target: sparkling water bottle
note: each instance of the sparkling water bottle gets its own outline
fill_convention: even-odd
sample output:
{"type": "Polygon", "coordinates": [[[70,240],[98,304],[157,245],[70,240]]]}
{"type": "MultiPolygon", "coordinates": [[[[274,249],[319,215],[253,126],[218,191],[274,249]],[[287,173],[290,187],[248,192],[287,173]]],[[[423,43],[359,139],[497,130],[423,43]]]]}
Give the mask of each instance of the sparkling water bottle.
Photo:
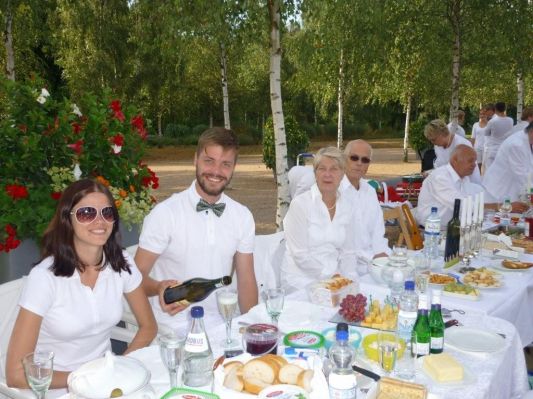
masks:
{"type": "Polygon", "coordinates": [[[213,378],[213,355],[209,341],[206,334],[203,321],[204,311],[203,307],[199,306],[194,306],[191,310],[192,321],[191,328],[187,336],[183,350],[183,381],[185,385],[192,387],[210,386],[213,378]]]}
{"type": "Polygon", "coordinates": [[[424,252],[426,256],[432,259],[438,258],[439,254],[439,247],[440,236],[441,220],[439,216],[437,207],[432,207],[431,212],[425,222],[424,239],[424,252]]]}
{"type": "Polygon", "coordinates": [[[410,343],[411,339],[412,330],[417,318],[418,304],[418,296],[415,292],[414,288],[415,286],[413,281],[405,281],[405,287],[404,291],[400,297],[400,301],[397,325],[398,336],[403,339],[406,343],[410,343]]]}
{"type": "Polygon", "coordinates": [[[349,332],[338,328],[336,334],[336,341],[329,351],[329,358],[333,365],[333,369],[328,377],[330,399],[356,399],[356,390],[357,384],[355,376],[351,368],[355,355],[355,351],[353,347],[349,345],[348,340],[349,332]]]}

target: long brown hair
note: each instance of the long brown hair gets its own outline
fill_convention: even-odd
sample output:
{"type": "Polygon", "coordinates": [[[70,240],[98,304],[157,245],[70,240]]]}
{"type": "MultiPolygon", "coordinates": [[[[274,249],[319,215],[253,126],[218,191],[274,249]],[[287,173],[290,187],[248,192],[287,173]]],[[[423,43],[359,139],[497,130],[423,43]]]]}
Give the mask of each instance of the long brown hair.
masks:
{"type": "Polygon", "coordinates": [[[110,265],[113,270],[119,272],[123,270],[131,274],[131,270],[122,252],[119,228],[119,215],[113,198],[109,190],[99,182],[88,179],[83,179],[73,183],[65,189],[60,199],[55,213],[42,238],[42,260],[51,255],[54,259],[50,268],[56,276],[72,276],[75,270],[83,271],[87,265],[83,264],[75,250],[74,243],[74,230],[71,218],[71,212],[78,202],[90,193],[103,193],[107,198],[113,209],[115,220],[111,234],[103,248],[105,259],[105,265],[110,265]]]}

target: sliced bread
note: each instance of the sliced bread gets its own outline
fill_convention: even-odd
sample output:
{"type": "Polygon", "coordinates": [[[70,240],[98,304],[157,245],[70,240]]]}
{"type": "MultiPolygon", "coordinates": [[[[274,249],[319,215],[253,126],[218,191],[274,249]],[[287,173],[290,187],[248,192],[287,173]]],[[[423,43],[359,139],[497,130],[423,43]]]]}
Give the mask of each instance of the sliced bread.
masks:
{"type": "Polygon", "coordinates": [[[314,371],[309,369],[308,370],[304,370],[298,374],[297,381],[297,385],[301,387],[308,392],[312,392],[311,383],[312,379],[314,375],[314,371]]]}
{"type": "Polygon", "coordinates": [[[297,384],[298,376],[304,369],[297,365],[293,364],[287,364],[281,368],[279,372],[279,379],[282,383],[295,385],[297,384]]]}
{"type": "Polygon", "coordinates": [[[257,379],[267,384],[272,384],[277,376],[279,367],[276,362],[265,359],[258,359],[260,358],[251,360],[245,364],[242,370],[243,377],[245,380],[245,385],[247,379],[257,379]]]}
{"type": "Polygon", "coordinates": [[[247,392],[257,395],[263,389],[271,385],[257,378],[250,377],[248,378],[244,377],[244,390],[247,392]]]}

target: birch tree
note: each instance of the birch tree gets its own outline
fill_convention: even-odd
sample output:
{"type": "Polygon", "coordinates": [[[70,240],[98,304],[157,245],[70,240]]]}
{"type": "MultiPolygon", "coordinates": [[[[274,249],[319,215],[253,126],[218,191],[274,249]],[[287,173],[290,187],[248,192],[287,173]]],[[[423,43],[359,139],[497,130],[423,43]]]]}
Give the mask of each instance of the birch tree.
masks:
{"type": "Polygon", "coordinates": [[[457,113],[459,109],[459,97],[461,73],[461,56],[462,34],[462,0],[448,0],[447,18],[451,27],[453,37],[452,42],[452,72],[451,95],[450,118],[452,125],[452,131],[457,131],[457,127],[458,123],[457,118],[457,113]]]}
{"type": "Polygon", "coordinates": [[[281,40],[281,4],[283,0],[268,0],[268,7],[270,27],[270,96],[275,140],[276,162],[277,200],[276,225],[279,232],[283,229],[282,223],[289,206],[290,201],[288,175],[287,148],[282,99],[281,86],[281,59],[282,55],[281,40]]]}
{"type": "Polygon", "coordinates": [[[13,12],[11,2],[11,0],[8,0],[5,12],[5,26],[3,34],[4,42],[6,53],[6,57],[5,70],[7,78],[15,82],[15,58],[13,44],[13,35],[12,31],[13,19],[13,12]]]}

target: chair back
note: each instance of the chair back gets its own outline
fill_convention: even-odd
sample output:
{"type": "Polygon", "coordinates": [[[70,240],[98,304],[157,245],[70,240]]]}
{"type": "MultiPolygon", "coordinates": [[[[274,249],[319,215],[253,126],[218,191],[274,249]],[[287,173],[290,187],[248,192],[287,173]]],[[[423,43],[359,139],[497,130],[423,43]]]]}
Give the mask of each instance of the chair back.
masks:
{"type": "Polygon", "coordinates": [[[409,208],[405,203],[402,206],[383,210],[384,220],[397,220],[400,230],[400,234],[397,243],[399,245],[405,243],[408,249],[413,250],[419,250],[423,248],[423,240],[420,231],[412,214],[409,208]]]}
{"type": "Polygon", "coordinates": [[[266,235],[256,235],[254,245],[254,268],[259,292],[262,289],[279,287],[280,283],[280,269],[285,253],[285,247],[284,232],[277,232],[277,233],[266,235]]]}

